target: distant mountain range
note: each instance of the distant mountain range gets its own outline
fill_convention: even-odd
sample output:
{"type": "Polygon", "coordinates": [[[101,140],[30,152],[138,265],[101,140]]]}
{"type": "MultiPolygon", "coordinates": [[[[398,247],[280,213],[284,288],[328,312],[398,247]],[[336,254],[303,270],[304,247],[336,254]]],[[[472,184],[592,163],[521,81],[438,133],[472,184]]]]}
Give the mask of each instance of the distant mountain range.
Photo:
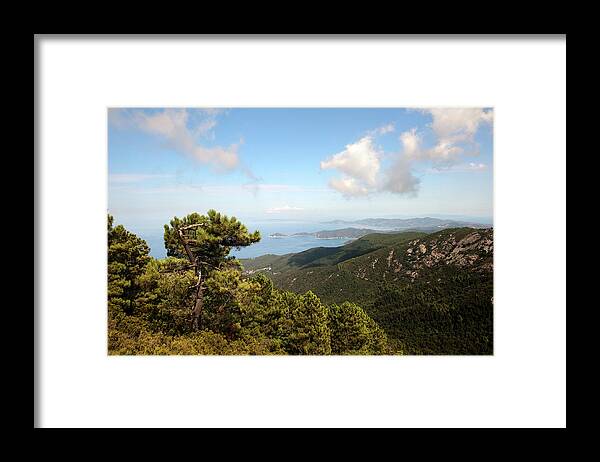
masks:
{"type": "Polygon", "coordinates": [[[348,225],[344,228],[331,230],[323,230],[315,232],[302,232],[290,234],[278,233],[273,233],[268,236],[272,238],[281,238],[299,236],[311,236],[321,239],[357,239],[372,233],[392,233],[402,231],[435,232],[445,229],[466,227],[473,228],[492,228],[490,224],[473,223],[469,222],[427,217],[423,218],[397,219],[373,218],[352,221],[336,220],[323,223],[333,225],[348,225]],[[371,226],[375,228],[367,228],[364,226],[371,226]]]}
{"type": "Polygon", "coordinates": [[[274,238],[281,238],[299,236],[312,236],[318,239],[334,239],[355,238],[359,238],[368,234],[376,233],[377,231],[372,229],[358,228],[353,228],[349,228],[330,230],[325,230],[314,232],[302,232],[290,234],[276,233],[270,234],[269,237],[274,238]]]}
{"type": "Polygon", "coordinates": [[[463,221],[426,217],[421,218],[396,219],[376,218],[370,218],[353,221],[336,220],[325,222],[323,224],[336,225],[341,225],[359,227],[374,227],[382,229],[395,230],[408,230],[433,229],[438,230],[449,228],[463,227],[482,228],[488,228],[493,227],[489,224],[485,224],[463,221]]]}

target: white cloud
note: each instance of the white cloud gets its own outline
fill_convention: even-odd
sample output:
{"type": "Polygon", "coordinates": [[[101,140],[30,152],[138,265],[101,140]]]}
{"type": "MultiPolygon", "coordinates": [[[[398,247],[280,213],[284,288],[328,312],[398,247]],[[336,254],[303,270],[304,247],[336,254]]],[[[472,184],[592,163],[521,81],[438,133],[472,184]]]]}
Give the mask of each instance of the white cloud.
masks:
{"type": "Polygon", "coordinates": [[[369,136],[365,136],[355,143],[347,145],[345,150],[332,156],[328,159],[320,163],[321,169],[336,169],[358,180],[360,180],[371,186],[375,184],[375,180],[380,168],[380,154],[373,145],[373,139],[369,136]]]}
{"type": "Polygon", "coordinates": [[[387,191],[398,194],[416,195],[421,180],[415,176],[412,171],[412,162],[405,157],[399,157],[394,163],[386,172],[384,182],[381,188],[383,191],[387,191]]]}
{"type": "Polygon", "coordinates": [[[199,138],[207,137],[217,125],[216,117],[222,110],[202,110],[197,112],[201,115],[200,120],[196,121],[195,126],[190,127],[190,112],[186,109],[167,109],[154,113],[148,113],[140,110],[109,109],[109,123],[118,128],[135,128],[163,138],[176,150],[194,159],[199,162],[210,166],[217,172],[229,172],[239,168],[250,178],[255,178],[247,167],[241,166],[238,150],[241,142],[225,147],[205,147],[198,142],[199,138]]]}
{"type": "Polygon", "coordinates": [[[413,129],[404,132],[400,135],[400,139],[402,146],[403,154],[408,158],[414,159],[421,156],[421,138],[417,132],[415,127],[413,129]]]}
{"type": "Polygon", "coordinates": [[[347,145],[345,150],[330,157],[320,163],[321,170],[330,169],[334,169],[344,174],[344,178],[332,180],[330,186],[346,195],[361,195],[365,194],[376,185],[377,179],[380,169],[380,159],[381,153],[373,146],[373,140],[371,136],[366,136],[352,144],[347,145]]]}
{"type": "Polygon", "coordinates": [[[450,141],[446,140],[440,140],[434,147],[430,149],[425,152],[425,156],[431,159],[440,163],[451,163],[455,161],[464,152],[463,148],[454,144],[450,141]]]}
{"type": "Polygon", "coordinates": [[[395,127],[393,123],[389,123],[389,124],[384,125],[368,132],[369,135],[384,135],[395,131],[395,127]]]}
{"type": "MultiPolygon", "coordinates": [[[[238,152],[240,143],[233,144],[226,148],[220,147],[206,148],[201,146],[197,146],[190,152],[194,158],[203,163],[211,165],[216,172],[229,172],[239,167],[240,161],[238,152]]],[[[248,174],[248,170],[246,166],[243,170],[247,175],[254,179],[254,175],[248,174]]]]}
{"type": "Polygon", "coordinates": [[[464,144],[474,144],[474,137],[481,124],[493,123],[493,109],[486,110],[479,108],[439,108],[426,110],[432,117],[431,127],[437,138],[436,146],[424,152],[425,157],[437,162],[450,164],[456,162],[458,157],[465,152],[464,144]]]}
{"type": "Polygon", "coordinates": [[[395,131],[395,126],[393,123],[389,123],[382,126],[367,131],[365,135],[366,136],[370,137],[381,136],[395,131]]]}
{"type": "MultiPolygon", "coordinates": [[[[435,143],[433,147],[426,149],[422,148],[422,138],[415,128],[404,132],[399,136],[405,157],[415,160],[429,160],[440,166],[448,167],[456,163],[460,157],[467,152],[465,148],[474,146],[474,137],[481,124],[493,122],[493,111],[476,108],[462,108],[454,109],[444,108],[442,109],[428,109],[422,111],[432,115],[432,122],[430,126],[435,137],[435,143]]],[[[477,154],[476,150],[470,149],[470,154],[477,154]]]]}
{"type": "Polygon", "coordinates": [[[395,127],[394,124],[391,123],[381,127],[378,129],[378,133],[381,135],[393,132],[395,131],[395,127]]]}
{"type": "Polygon", "coordinates": [[[288,212],[301,211],[305,209],[298,207],[292,207],[288,205],[283,205],[285,206],[278,207],[274,207],[266,210],[265,212],[269,214],[279,213],[284,212],[288,212]]]}
{"type": "Polygon", "coordinates": [[[386,191],[401,194],[415,194],[418,188],[419,180],[411,172],[411,156],[417,156],[419,149],[419,139],[415,129],[402,134],[401,138],[404,146],[404,156],[397,158],[395,162],[382,173],[381,168],[381,161],[382,153],[374,147],[372,137],[367,136],[352,144],[346,146],[345,150],[321,162],[321,169],[334,169],[344,174],[342,177],[333,178],[328,182],[331,188],[341,193],[348,198],[364,196],[380,191],[386,191]]]}
{"type": "Polygon", "coordinates": [[[472,140],[481,123],[491,123],[493,119],[493,112],[491,109],[486,111],[480,108],[438,108],[426,110],[431,114],[433,119],[431,127],[436,135],[441,139],[456,142],[468,140],[472,140]]]}
{"type": "Polygon", "coordinates": [[[359,181],[354,178],[348,177],[344,177],[342,178],[334,178],[329,181],[330,187],[336,190],[341,193],[346,197],[352,197],[363,196],[368,195],[370,192],[374,192],[372,188],[368,188],[359,181]]]}
{"type": "Polygon", "coordinates": [[[208,136],[212,129],[216,127],[217,123],[216,119],[211,118],[201,121],[198,126],[195,128],[195,132],[197,136],[208,136]]]}
{"type": "Polygon", "coordinates": [[[464,152],[463,148],[457,146],[446,140],[438,140],[437,144],[432,148],[428,149],[424,149],[422,145],[422,136],[418,133],[416,127],[402,133],[399,138],[402,146],[402,152],[406,159],[413,160],[432,160],[441,163],[447,163],[454,160],[458,156],[464,152]]]}

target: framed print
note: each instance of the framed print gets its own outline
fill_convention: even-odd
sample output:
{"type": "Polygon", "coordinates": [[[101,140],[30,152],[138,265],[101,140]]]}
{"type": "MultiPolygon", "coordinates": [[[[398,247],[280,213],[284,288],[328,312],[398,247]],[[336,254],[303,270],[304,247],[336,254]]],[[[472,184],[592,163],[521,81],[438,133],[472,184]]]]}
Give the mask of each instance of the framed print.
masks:
{"type": "Polygon", "coordinates": [[[307,428],[413,428],[566,427],[566,36],[312,36],[40,36],[34,36],[34,186],[35,190],[34,427],[307,428]]]}

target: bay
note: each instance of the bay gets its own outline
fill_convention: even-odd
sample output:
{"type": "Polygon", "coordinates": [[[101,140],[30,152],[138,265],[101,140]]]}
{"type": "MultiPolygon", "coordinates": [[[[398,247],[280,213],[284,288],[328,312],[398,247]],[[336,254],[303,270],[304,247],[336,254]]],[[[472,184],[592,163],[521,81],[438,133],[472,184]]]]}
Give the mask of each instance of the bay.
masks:
{"type": "MultiPolygon", "coordinates": [[[[340,228],[335,226],[317,222],[291,221],[268,221],[264,222],[251,222],[245,223],[249,231],[259,230],[262,238],[259,242],[238,250],[233,249],[231,255],[241,258],[253,258],[267,254],[281,255],[300,252],[316,247],[334,247],[341,246],[352,240],[347,238],[333,239],[320,239],[313,236],[290,236],[294,233],[307,232],[314,232],[340,228]],[[275,233],[287,234],[287,237],[268,237],[275,233]]],[[[147,242],[151,250],[149,254],[155,258],[166,258],[166,251],[164,247],[163,234],[162,229],[158,232],[145,230],[138,230],[137,234],[147,242]]]]}

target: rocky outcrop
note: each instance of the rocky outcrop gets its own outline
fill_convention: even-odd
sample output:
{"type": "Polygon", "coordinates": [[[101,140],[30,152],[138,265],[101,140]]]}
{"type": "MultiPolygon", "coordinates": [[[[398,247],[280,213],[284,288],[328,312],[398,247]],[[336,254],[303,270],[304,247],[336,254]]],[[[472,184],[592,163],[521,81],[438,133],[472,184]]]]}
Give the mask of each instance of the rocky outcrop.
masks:
{"type": "MultiPolygon", "coordinates": [[[[418,239],[408,242],[403,252],[398,254],[393,250],[389,251],[386,259],[388,271],[398,273],[402,270],[402,276],[407,277],[413,280],[419,277],[420,271],[425,268],[434,268],[439,265],[452,265],[462,268],[469,268],[475,271],[491,272],[493,268],[493,229],[479,229],[459,236],[454,232],[444,235],[437,235],[430,238],[418,239]]],[[[360,277],[364,278],[366,275],[363,270],[360,277]]]]}

